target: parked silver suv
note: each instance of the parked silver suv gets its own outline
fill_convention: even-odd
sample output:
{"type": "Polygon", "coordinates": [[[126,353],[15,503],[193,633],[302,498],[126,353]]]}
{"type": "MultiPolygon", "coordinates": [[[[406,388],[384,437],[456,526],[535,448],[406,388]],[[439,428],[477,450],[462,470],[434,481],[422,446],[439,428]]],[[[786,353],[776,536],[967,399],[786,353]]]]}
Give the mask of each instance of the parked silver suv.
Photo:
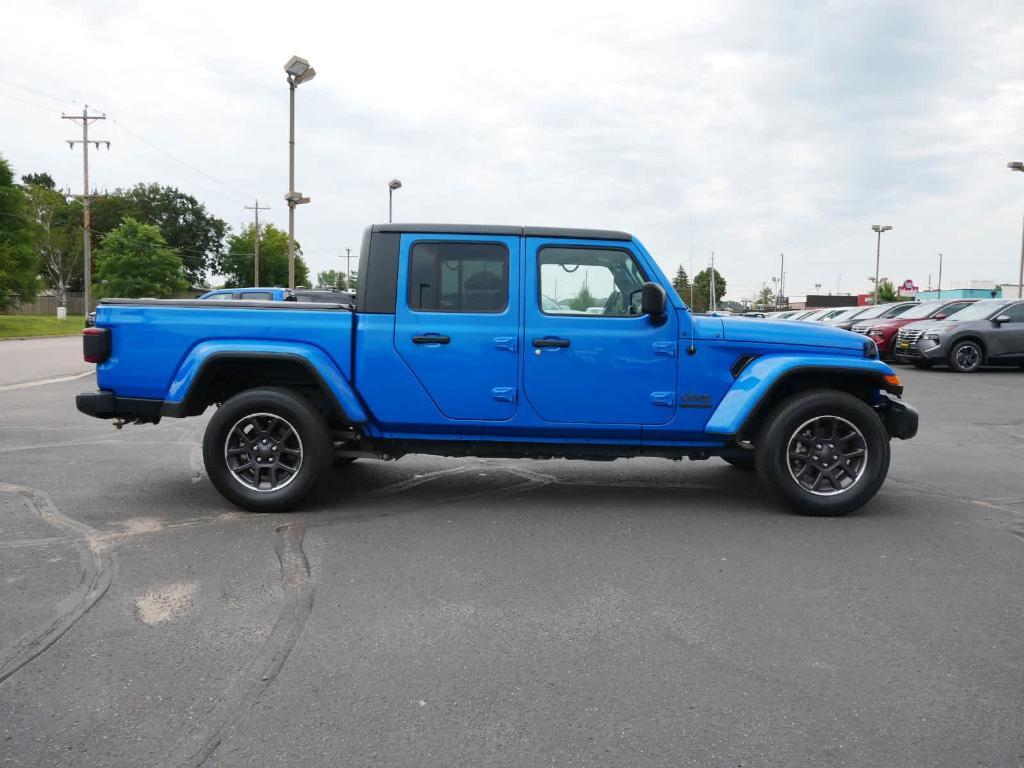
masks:
{"type": "Polygon", "coordinates": [[[913,323],[900,329],[893,352],[897,360],[913,363],[916,367],[927,368],[938,362],[948,362],[950,369],[959,372],[974,372],[984,365],[1018,364],[1024,366],[1024,302],[1020,299],[993,299],[976,302],[942,321],[926,320],[913,323]]]}

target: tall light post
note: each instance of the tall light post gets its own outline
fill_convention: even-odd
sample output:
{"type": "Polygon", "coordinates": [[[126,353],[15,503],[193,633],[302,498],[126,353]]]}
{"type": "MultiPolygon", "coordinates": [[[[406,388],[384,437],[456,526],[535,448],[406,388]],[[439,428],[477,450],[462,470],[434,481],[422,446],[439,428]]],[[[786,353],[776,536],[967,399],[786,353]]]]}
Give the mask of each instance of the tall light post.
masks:
{"type": "Polygon", "coordinates": [[[307,60],[293,55],[284,66],[290,91],[289,136],[289,190],[285,198],[288,204],[289,213],[288,228],[288,246],[289,288],[294,289],[295,285],[294,220],[295,206],[308,203],[310,199],[295,191],[294,173],[295,169],[295,92],[298,85],[313,79],[316,73],[307,60]]]}
{"type": "Polygon", "coordinates": [[[938,278],[937,289],[937,298],[941,299],[942,287],[943,255],[941,252],[938,254],[939,258],[938,278]]]}
{"type": "Polygon", "coordinates": [[[877,233],[876,260],[876,267],[874,283],[874,291],[873,304],[878,305],[879,279],[880,253],[880,246],[881,234],[892,229],[891,225],[872,225],[872,230],[877,233]]]}
{"type": "MultiPolygon", "coordinates": [[[[1018,298],[1024,298],[1024,234],[1022,234],[1021,258],[1018,285],[1018,298]]],[[[1013,171],[1020,171],[1024,172],[1024,162],[1015,161],[1007,163],[1007,167],[1013,171]]]]}
{"type": "Polygon", "coordinates": [[[389,196],[389,215],[388,222],[392,223],[393,201],[393,195],[394,191],[402,187],[402,182],[396,178],[388,182],[389,196]]]}
{"type": "Polygon", "coordinates": [[[394,189],[401,189],[401,181],[395,178],[394,178],[387,182],[387,222],[391,224],[391,204],[394,197],[394,189]]]}

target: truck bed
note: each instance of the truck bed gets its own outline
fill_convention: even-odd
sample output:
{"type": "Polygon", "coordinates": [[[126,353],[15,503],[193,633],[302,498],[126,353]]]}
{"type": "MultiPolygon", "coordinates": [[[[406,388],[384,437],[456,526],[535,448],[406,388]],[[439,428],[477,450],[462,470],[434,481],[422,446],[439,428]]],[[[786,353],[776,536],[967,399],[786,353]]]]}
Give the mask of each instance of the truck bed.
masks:
{"type": "Polygon", "coordinates": [[[200,365],[202,359],[222,346],[237,350],[251,346],[254,353],[272,351],[275,342],[303,345],[325,355],[345,378],[350,378],[353,314],[349,305],[341,304],[258,301],[217,302],[193,300],[125,299],[105,299],[97,308],[96,327],[111,329],[111,353],[108,359],[97,366],[98,386],[121,397],[175,400],[175,374],[180,378],[195,372],[184,362],[191,357],[200,365]]]}

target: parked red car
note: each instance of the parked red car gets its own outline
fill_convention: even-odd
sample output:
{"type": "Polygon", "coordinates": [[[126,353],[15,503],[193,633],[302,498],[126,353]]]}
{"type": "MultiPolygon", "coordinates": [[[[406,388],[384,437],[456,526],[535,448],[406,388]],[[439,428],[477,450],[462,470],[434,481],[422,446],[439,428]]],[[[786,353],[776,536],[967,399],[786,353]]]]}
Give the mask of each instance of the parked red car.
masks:
{"type": "Polygon", "coordinates": [[[912,322],[927,319],[941,320],[975,302],[967,298],[947,301],[937,300],[920,302],[909,309],[895,316],[853,324],[851,330],[855,332],[865,334],[875,342],[882,358],[892,358],[897,334],[900,328],[912,322]]]}

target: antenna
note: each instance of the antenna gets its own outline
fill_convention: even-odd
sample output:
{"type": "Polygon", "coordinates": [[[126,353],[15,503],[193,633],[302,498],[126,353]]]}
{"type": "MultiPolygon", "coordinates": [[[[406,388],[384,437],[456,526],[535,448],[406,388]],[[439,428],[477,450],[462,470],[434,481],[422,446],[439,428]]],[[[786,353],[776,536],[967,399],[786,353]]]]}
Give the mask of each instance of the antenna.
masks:
{"type": "Polygon", "coordinates": [[[690,313],[690,343],[686,350],[688,355],[692,356],[696,353],[695,340],[695,324],[694,301],[694,288],[695,276],[693,270],[693,245],[692,222],[692,214],[689,215],[689,235],[690,247],[689,251],[690,269],[690,303],[688,308],[690,313]]]}

